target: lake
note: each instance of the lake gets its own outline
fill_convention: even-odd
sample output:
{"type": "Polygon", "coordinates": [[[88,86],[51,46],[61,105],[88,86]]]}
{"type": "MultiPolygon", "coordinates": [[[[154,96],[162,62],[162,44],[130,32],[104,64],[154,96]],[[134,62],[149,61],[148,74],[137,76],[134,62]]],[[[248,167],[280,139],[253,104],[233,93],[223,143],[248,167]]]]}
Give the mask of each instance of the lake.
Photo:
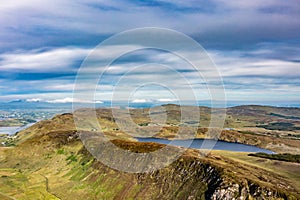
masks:
{"type": "Polygon", "coordinates": [[[217,140],[219,141],[206,139],[206,140],[202,139],[186,140],[172,140],[153,138],[135,138],[140,142],[154,142],[162,144],[167,144],[175,146],[192,148],[197,149],[210,149],[213,145],[213,150],[223,150],[241,152],[251,152],[255,153],[260,152],[271,154],[275,153],[269,150],[250,145],[243,144],[239,143],[228,142],[217,140]]]}
{"type": "Polygon", "coordinates": [[[34,124],[36,123],[29,123],[29,124],[19,127],[0,127],[0,134],[7,134],[11,135],[15,134],[15,133],[23,130],[33,125],[34,124]]]}

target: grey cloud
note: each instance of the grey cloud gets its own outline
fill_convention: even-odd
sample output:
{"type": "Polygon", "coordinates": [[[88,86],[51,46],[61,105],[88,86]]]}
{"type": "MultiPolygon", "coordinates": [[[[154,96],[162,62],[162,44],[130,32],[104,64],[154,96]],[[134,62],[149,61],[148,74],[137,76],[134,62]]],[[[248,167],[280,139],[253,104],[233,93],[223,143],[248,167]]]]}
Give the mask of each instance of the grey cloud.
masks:
{"type": "Polygon", "coordinates": [[[0,48],[9,47],[8,39],[12,44],[14,40],[18,40],[20,47],[24,43],[41,43],[41,45],[49,42],[56,43],[58,39],[64,45],[66,40],[72,44],[72,39],[65,37],[70,37],[78,39],[86,40],[86,36],[97,35],[107,35],[131,28],[149,26],[155,26],[172,28],[193,36],[201,42],[208,43],[212,45],[233,43],[235,47],[244,43],[255,43],[267,40],[283,40],[299,38],[300,32],[300,12],[294,12],[283,13],[275,9],[272,13],[263,10],[273,6],[282,7],[287,7],[296,11],[300,9],[299,3],[295,0],[289,1],[232,1],[216,0],[209,3],[205,1],[196,4],[196,1],[163,1],[171,4],[175,4],[179,7],[195,7],[200,10],[196,12],[180,11],[175,13],[163,6],[142,6],[132,1],[98,1],[94,0],[86,1],[73,1],[67,0],[57,1],[37,1],[33,0],[27,1],[12,0],[6,3],[0,9],[1,39],[4,43],[1,42],[0,48]],[[204,6],[212,7],[217,11],[207,12],[203,12],[200,8],[204,6]]]}

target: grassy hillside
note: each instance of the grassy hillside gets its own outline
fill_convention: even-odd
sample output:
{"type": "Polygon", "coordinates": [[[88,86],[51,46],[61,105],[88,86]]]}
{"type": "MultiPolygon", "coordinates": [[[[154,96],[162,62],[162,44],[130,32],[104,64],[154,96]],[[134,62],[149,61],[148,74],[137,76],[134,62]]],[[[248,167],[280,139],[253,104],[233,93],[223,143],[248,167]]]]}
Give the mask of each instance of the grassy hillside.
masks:
{"type": "MultiPolygon", "coordinates": [[[[229,159],[224,156],[212,154],[203,159],[196,150],[189,150],[178,160],[167,167],[150,173],[131,174],[117,171],[107,167],[93,158],[76,137],[76,133],[58,132],[55,138],[50,135],[54,132],[50,132],[43,137],[33,137],[12,148],[1,148],[0,183],[3,195],[19,199],[103,199],[219,199],[230,199],[236,197],[264,199],[279,198],[298,199],[299,191],[284,178],[273,172],[229,159]],[[71,136],[73,140],[67,139],[71,136]]],[[[164,146],[160,144],[128,142],[121,140],[112,141],[119,147],[136,152],[144,152],[153,151],[164,146]]]]}
{"type": "Polygon", "coordinates": [[[257,157],[266,158],[273,160],[277,160],[282,161],[291,162],[300,163],[300,155],[286,154],[269,154],[261,153],[257,153],[255,154],[249,154],[249,156],[253,156],[257,157]]]}
{"type": "MultiPolygon", "coordinates": [[[[222,151],[213,151],[206,157],[202,157],[197,150],[188,150],[177,160],[167,167],[148,173],[139,173],[135,174],[122,172],[109,168],[94,158],[86,149],[79,138],[79,134],[75,127],[72,113],[57,116],[50,120],[42,121],[18,134],[13,147],[0,147],[0,199],[7,199],[13,198],[18,199],[157,199],[231,199],[235,198],[248,199],[300,199],[300,171],[297,163],[290,163],[249,156],[245,153],[222,151]]],[[[232,130],[223,130],[221,136],[222,140],[252,144],[280,152],[295,151],[299,150],[299,140],[287,134],[297,135],[297,132],[273,131],[255,127],[258,123],[245,120],[249,117],[265,124],[280,120],[288,120],[298,127],[298,121],[293,117],[298,115],[299,109],[292,109],[248,106],[229,108],[227,119],[231,123],[235,124],[238,117],[245,125],[253,123],[253,127],[247,127],[241,126],[232,130]],[[268,113],[278,113],[269,116],[268,113]],[[290,117],[284,119],[282,115],[290,117]]],[[[205,124],[210,117],[209,108],[204,107],[200,108],[202,120],[199,128],[194,121],[180,121],[178,106],[174,105],[167,105],[163,108],[167,110],[167,121],[163,124],[153,121],[153,117],[157,120],[164,116],[161,108],[147,109],[133,109],[130,114],[140,133],[145,134],[153,133],[155,137],[175,138],[179,126],[184,128],[179,137],[184,138],[190,135],[186,133],[196,127],[196,137],[206,137],[207,128],[205,124]],[[153,112],[154,116],[149,117],[149,112],[153,112]]],[[[128,133],[118,127],[110,109],[97,109],[97,121],[101,124],[101,128],[105,135],[114,145],[127,151],[139,153],[152,152],[165,146],[154,143],[139,143],[128,133]]],[[[84,128],[87,135],[92,135],[98,132],[95,122],[91,120],[84,128]]],[[[119,121],[130,124],[123,110],[115,109],[119,121]]],[[[120,163],[127,163],[126,158],[120,157],[118,153],[113,151],[107,151],[104,155],[120,159],[120,163]]],[[[178,151],[177,147],[169,147],[169,154],[178,151]]],[[[193,107],[188,107],[191,115],[195,114],[193,107]]],[[[89,116],[89,109],[83,111],[89,116]]],[[[105,145],[107,141],[98,141],[105,145]]]]}
{"type": "MultiPolygon", "coordinates": [[[[141,109],[131,109],[128,117],[126,110],[116,109],[113,110],[105,108],[97,109],[96,115],[97,119],[93,121],[91,111],[92,110],[86,109],[81,110],[87,117],[82,128],[86,131],[96,131],[101,128],[105,135],[111,139],[122,139],[135,141],[134,136],[147,137],[154,137],[171,139],[174,138],[209,138],[213,139],[214,137],[208,135],[208,127],[211,114],[211,109],[207,107],[200,107],[198,110],[193,107],[183,107],[191,117],[185,116],[186,119],[181,120],[180,114],[181,108],[176,105],[167,105],[160,107],[141,109]],[[200,111],[200,119],[195,122],[193,115],[197,115],[200,111]],[[123,126],[119,127],[119,123],[123,126]]],[[[222,134],[216,137],[220,139],[231,142],[238,142],[246,144],[254,145],[280,153],[296,153],[300,154],[300,132],[296,130],[291,131],[275,130],[268,130],[264,128],[257,128],[263,124],[271,124],[280,121],[288,121],[295,127],[300,126],[300,121],[295,119],[287,119],[272,115],[268,113],[280,113],[280,115],[293,116],[300,116],[300,109],[296,108],[283,108],[259,106],[240,106],[228,109],[225,124],[225,129],[218,131],[222,134]]],[[[33,135],[45,133],[53,131],[76,131],[72,114],[64,114],[55,117],[51,120],[41,121],[28,129],[18,134],[18,140],[24,140],[29,138],[33,135]]],[[[218,109],[213,112],[219,113],[218,109]]]]}

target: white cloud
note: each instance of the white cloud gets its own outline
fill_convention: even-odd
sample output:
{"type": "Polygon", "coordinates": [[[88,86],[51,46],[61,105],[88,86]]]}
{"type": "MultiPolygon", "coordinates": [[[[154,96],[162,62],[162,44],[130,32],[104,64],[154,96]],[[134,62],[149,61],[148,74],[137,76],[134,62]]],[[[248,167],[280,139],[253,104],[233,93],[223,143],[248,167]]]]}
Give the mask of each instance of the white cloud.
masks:
{"type": "Polygon", "coordinates": [[[42,99],[38,98],[32,98],[30,99],[26,99],[27,102],[39,102],[44,101],[42,99]]]}
{"type": "Polygon", "coordinates": [[[72,103],[73,102],[73,98],[70,98],[66,97],[68,98],[59,99],[49,100],[45,102],[52,103],[72,103]]]}
{"type": "Polygon", "coordinates": [[[42,51],[40,49],[28,51],[18,51],[11,53],[4,53],[0,55],[0,71],[9,72],[69,72],[73,70],[73,65],[75,61],[83,59],[89,52],[91,50],[82,48],[64,47],[66,48],[61,48],[42,51]]]}
{"type": "Polygon", "coordinates": [[[135,103],[148,103],[153,102],[153,100],[147,99],[135,99],[130,102],[135,103]]]}
{"type": "MultiPolygon", "coordinates": [[[[288,60],[298,59],[297,55],[290,56],[274,59],[279,53],[276,46],[266,51],[262,48],[246,52],[242,51],[210,51],[209,53],[217,65],[227,85],[226,84],[227,92],[235,95],[235,91],[239,91],[242,96],[249,96],[254,95],[253,89],[258,93],[267,90],[271,93],[296,94],[299,89],[300,63],[288,60]]],[[[209,95],[205,86],[205,82],[196,71],[188,71],[187,65],[181,65],[180,60],[170,57],[165,52],[156,56],[145,54],[144,58],[151,62],[155,62],[167,64],[176,69],[173,74],[167,69],[149,65],[145,67],[138,68],[132,73],[127,74],[120,83],[123,87],[120,91],[124,93],[119,97],[127,98],[128,91],[133,91],[143,83],[152,82],[160,83],[176,93],[185,94],[190,86],[197,89],[197,95],[202,99],[207,99],[209,95]],[[179,75],[183,75],[187,78],[188,82],[178,76],[176,70],[180,71],[179,75]]],[[[59,48],[46,51],[35,50],[23,51],[0,55],[4,59],[0,61],[6,65],[1,66],[0,71],[5,72],[9,71],[13,73],[14,71],[56,73],[50,65],[57,63],[62,62],[60,67],[56,67],[56,71],[64,71],[74,70],[72,66],[66,67],[62,65],[68,65],[84,55],[90,50],[82,48],[59,48]],[[20,64],[18,68],[12,67],[13,62],[20,64]],[[50,60],[52,56],[57,56],[55,61],[50,60]],[[42,69],[38,68],[42,65],[47,67],[42,69]],[[27,64],[31,67],[26,68],[27,64]]],[[[13,95],[1,94],[1,99],[26,99],[34,101],[42,100],[53,103],[68,103],[72,102],[93,103],[95,101],[69,98],[71,97],[74,86],[74,79],[67,79],[61,78],[35,80],[13,80],[15,81],[1,79],[1,92],[8,91],[15,93],[15,94],[28,91],[29,95],[13,95]],[[31,91],[35,91],[34,95],[31,91]]],[[[96,99],[106,100],[113,99],[112,95],[120,77],[119,73],[121,74],[133,69],[137,65],[141,64],[133,61],[129,64],[123,64],[113,65],[108,71],[105,83],[100,83],[101,85],[96,92],[96,99]]],[[[159,90],[149,87],[149,88],[137,94],[131,102],[136,103],[161,102],[176,101],[175,96],[167,95],[167,90],[159,90]]],[[[83,91],[94,89],[88,80],[86,83],[76,88],[83,91]]],[[[99,50],[99,56],[112,56],[116,53],[112,47],[107,47],[110,53],[103,54],[99,50]]],[[[198,58],[196,52],[188,52],[190,56],[198,58]]],[[[96,73],[98,69],[90,69],[89,73],[96,73]]],[[[191,94],[187,94],[185,98],[189,98],[191,94]]],[[[297,49],[290,49],[291,53],[297,49]]],[[[232,94],[231,97],[238,98],[232,94]]],[[[103,101],[96,101],[98,104],[103,101]]]]}
{"type": "Polygon", "coordinates": [[[165,98],[161,99],[157,99],[158,102],[170,102],[179,101],[177,99],[165,98]]]}
{"type": "Polygon", "coordinates": [[[69,83],[69,81],[61,80],[49,80],[45,81],[48,83],[44,84],[45,80],[41,81],[38,81],[42,83],[40,84],[43,84],[43,90],[54,91],[72,91],[74,87],[74,84],[73,83],[69,83]]]}
{"type": "Polygon", "coordinates": [[[148,103],[163,102],[173,102],[178,101],[177,99],[167,98],[163,98],[159,99],[160,98],[156,99],[135,99],[130,102],[135,103],[148,103]]]}
{"type": "Polygon", "coordinates": [[[98,100],[93,101],[82,99],[80,99],[67,97],[66,98],[58,99],[48,100],[45,102],[52,103],[99,103],[97,104],[103,103],[102,101],[98,100]]]}
{"type": "Polygon", "coordinates": [[[271,58],[262,58],[255,56],[244,56],[242,52],[236,52],[238,51],[232,52],[229,51],[225,52],[216,51],[209,53],[218,67],[221,73],[224,78],[228,77],[229,78],[244,76],[246,80],[251,79],[245,77],[261,77],[286,78],[284,79],[295,77],[300,77],[300,63],[291,61],[271,58]]]}

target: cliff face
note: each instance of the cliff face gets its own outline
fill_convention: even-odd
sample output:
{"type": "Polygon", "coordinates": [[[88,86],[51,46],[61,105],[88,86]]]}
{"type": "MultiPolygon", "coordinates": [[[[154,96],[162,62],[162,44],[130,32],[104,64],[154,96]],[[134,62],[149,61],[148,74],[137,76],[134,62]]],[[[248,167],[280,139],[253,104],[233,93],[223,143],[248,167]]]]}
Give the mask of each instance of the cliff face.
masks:
{"type": "MultiPolygon", "coordinates": [[[[127,184],[131,185],[130,188],[126,187],[117,193],[116,197],[123,197],[118,199],[129,199],[133,197],[136,199],[200,199],[225,200],[240,199],[297,199],[296,196],[290,195],[286,192],[279,192],[280,189],[277,190],[271,187],[265,187],[249,179],[236,177],[231,177],[232,173],[227,171],[221,167],[217,166],[209,161],[194,157],[194,156],[185,155],[167,167],[159,170],[148,173],[136,174],[131,174],[132,178],[127,184]],[[136,185],[139,189],[137,190],[136,185]]],[[[107,168],[98,162],[98,167],[95,167],[101,171],[106,171],[102,168],[107,168]]],[[[120,174],[119,178],[122,179],[124,175],[129,175],[119,172],[115,172],[120,174]]]]}

